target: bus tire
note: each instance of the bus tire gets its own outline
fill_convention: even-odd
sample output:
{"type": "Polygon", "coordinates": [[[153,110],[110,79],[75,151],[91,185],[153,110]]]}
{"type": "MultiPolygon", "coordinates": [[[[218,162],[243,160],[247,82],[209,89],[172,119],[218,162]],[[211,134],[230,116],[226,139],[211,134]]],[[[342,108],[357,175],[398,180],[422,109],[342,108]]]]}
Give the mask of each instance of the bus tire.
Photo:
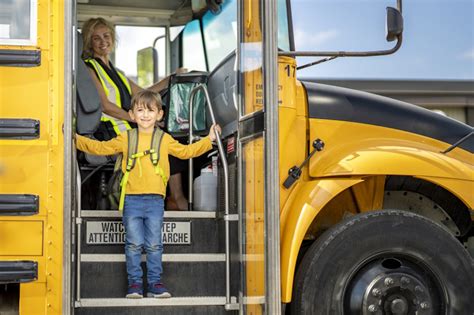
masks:
{"type": "Polygon", "coordinates": [[[324,233],[311,247],[305,255],[295,277],[293,299],[291,305],[291,314],[416,314],[474,314],[474,305],[471,300],[474,295],[474,261],[460,243],[447,230],[431,220],[412,213],[398,210],[384,210],[356,215],[340,223],[324,233]]]}

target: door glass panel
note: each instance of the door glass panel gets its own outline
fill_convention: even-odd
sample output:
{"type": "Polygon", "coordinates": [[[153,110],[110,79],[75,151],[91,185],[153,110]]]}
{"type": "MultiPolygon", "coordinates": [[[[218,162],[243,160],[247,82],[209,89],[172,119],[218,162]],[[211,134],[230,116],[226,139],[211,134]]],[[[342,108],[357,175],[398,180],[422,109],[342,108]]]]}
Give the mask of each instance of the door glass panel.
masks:
{"type": "Polygon", "coordinates": [[[263,89],[262,80],[263,76],[262,67],[263,63],[262,48],[262,35],[260,13],[260,1],[247,1],[242,5],[247,8],[243,10],[242,19],[240,53],[240,68],[242,75],[242,86],[244,98],[241,109],[241,116],[245,116],[263,110],[263,89]]]}
{"type": "Polygon", "coordinates": [[[264,139],[262,135],[242,144],[243,159],[242,164],[243,174],[242,183],[243,201],[243,219],[242,226],[243,236],[242,257],[243,291],[243,306],[245,314],[263,314],[265,299],[265,264],[264,245],[265,241],[264,226],[264,163],[263,156],[264,148],[264,139]]]}
{"type": "Polygon", "coordinates": [[[264,108],[263,97],[263,49],[260,8],[261,9],[260,1],[241,1],[240,6],[240,21],[238,65],[240,75],[239,84],[240,97],[239,114],[239,127],[241,131],[239,137],[241,152],[241,197],[240,201],[242,241],[241,247],[242,257],[242,308],[244,314],[265,314],[265,290],[266,286],[265,271],[265,198],[264,158],[265,144],[263,133],[262,114],[264,108]]]}
{"type": "Polygon", "coordinates": [[[0,0],[0,44],[7,45],[36,45],[36,27],[37,5],[37,0],[0,0]]]}
{"type": "Polygon", "coordinates": [[[237,12],[237,0],[231,0],[229,1],[225,1],[221,6],[220,10],[216,13],[209,11],[202,18],[204,38],[205,39],[209,70],[211,71],[227,56],[236,49],[237,35],[237,24],[236,20],[237,12]]]}

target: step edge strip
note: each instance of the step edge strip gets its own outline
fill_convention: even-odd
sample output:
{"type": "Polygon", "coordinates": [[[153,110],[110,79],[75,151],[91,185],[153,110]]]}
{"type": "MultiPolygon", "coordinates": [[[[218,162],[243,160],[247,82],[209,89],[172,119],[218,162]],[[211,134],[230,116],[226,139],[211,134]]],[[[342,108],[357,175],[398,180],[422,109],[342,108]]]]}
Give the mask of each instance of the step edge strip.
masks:
{"type": "MultiPolygon", "coordinates": [[[[225,262],[225,254],[215,253],[198,253],[196,254],[163,254],[162,259],[163,262],[225,262]]],[[[125,254],[81,254],[81,262],[125,262],[125,254]]],[[[142,255],[142,261],[145,261],[145,255],[142,255]]]]}
{"type": "MultiPolygon", "coordinates": [[[[208,218],[215,219],[216,217],[216,211],[164,211],[164,218],[194,218],[199,219],[203,218],[204,219],[208,218]]],[[[107,210],[81,210],[81,218],[109,218],[122,217],[122,215],[119,211],[107,210]]]]}
{"type": "MultiPolygon", "coordinates": [[[[86,307],[112,307],[155,306],[224,306],[226,303],[226,298],[223,296],[205,296],[203,297],[173,297],[164,299],[150,298],[137,299],[115,298],[86,298],[75,302],[75,308],[86,307]]],[[[231,299],[235,304],[236,298],[231,296],[231,299]]]]}

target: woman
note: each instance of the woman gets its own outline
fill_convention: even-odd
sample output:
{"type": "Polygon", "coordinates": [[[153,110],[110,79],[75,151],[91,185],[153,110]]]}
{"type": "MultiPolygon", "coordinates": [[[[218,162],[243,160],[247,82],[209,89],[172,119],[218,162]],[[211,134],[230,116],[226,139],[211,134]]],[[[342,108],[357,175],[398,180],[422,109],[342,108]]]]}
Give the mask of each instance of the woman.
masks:
{"type": "MultiPolygon", "coordinates": [[[[108,140],[133,127],[133,122],[128,113],[130,109],[132,96],[143,89],[125,76],[123,72],[114,67],[109,57],[116,45],[116,36],[114,26],[109,22],[103,18],[90,18],[85,22],[82,29],[83,45],[82,58],[88,66],[93,81],[98,91],[102,107],[102,112],[101,123],[97,131],[94,135],[98,140],[108,140]]],[[[187,210],[187,201],[182,191],[181,180],[181,173],[173,174],[173,170],[170,179],[170,194],[168,202],[172,207],[181,210],[187,210]]],[[[148,89],[158,93],[169,86],[169,76],[150,87],[148,89]]],[[[177,72],[183,72],[187,70],[178,68],[177,72]]],[[[170,167],[173,169],[173,162],[170,167]]]]}
{"type": "MultiPolygon", "coordinates": [[[[98,90],[101,101],[103,114],[101,119],[103,123],[99,129],[97,136],[99,140],[107,140],[116,136],[120,133],[130,128],[130,122],[133,123],[128,113],[130,106],[132,96],[143,89],[129,79],[119,70],[114,67],[109,57],[115,48],[116,40],[115,29],[111,23],[102,18],[93,18],[86,21],[83,26],[82,31],[84,46],[82,56],[83,59],[89,67],[92,79],[98,90]],[[101,139],[103,136],[108,139],[101,139]]],[[[157,93],[164,89],[168,86],[168,78],[165,79],[150,87],[149,89],[157,93]]]]}

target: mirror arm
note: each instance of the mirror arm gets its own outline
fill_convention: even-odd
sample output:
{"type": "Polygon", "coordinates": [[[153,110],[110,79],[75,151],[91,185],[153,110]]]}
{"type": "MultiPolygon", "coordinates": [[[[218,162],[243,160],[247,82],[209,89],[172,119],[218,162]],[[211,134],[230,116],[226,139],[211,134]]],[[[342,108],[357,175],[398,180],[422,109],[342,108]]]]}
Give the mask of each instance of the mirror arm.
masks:
{"type": "Polygon", "coordinates": [[[404,13],[402,11],[402,0],[397,0],[397,9],[400,13],[400,14],[404,13]]]}
{"type": "Polygon", "coordinates": [[[381,50],[362,52],[337,51],[319,51],[321,52],[315,51],[281,51],[277,54],[280,56],[299,57],[325,57],[329,56],[336,57],[359,57],[378,56],[387,55],[395,53],[401,46],[402,42],[402,35],[399,35],[397,39],[396,45],[392,48],[388,50],[381,50]]]}
{"type": "Polygon", "coordinates": [[[157,37],[156,37],[153,42],[152,46],[154,49],[158,40],[166,37],[166,35],[161,35],[157,37]]]}

